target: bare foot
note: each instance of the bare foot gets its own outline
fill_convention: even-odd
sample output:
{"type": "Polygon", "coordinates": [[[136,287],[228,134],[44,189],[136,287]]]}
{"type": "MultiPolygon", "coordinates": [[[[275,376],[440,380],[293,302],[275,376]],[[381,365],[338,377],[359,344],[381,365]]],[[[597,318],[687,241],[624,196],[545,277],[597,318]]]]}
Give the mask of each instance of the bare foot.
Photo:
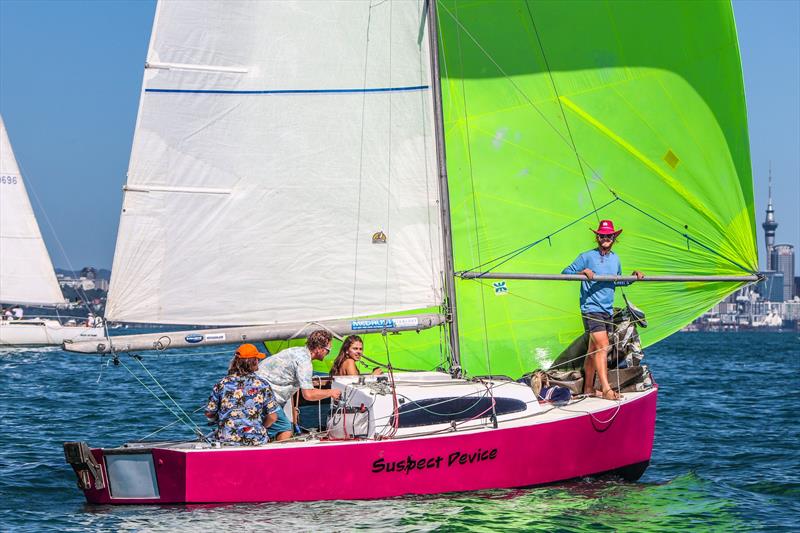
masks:
{"type": "Polygon", "coordinates": [[[609,388],[602,393],[598,393],[599,396],[605,399],[610,400],[619,400],[621,397],[617,392],[612,389],[609,388]]]}

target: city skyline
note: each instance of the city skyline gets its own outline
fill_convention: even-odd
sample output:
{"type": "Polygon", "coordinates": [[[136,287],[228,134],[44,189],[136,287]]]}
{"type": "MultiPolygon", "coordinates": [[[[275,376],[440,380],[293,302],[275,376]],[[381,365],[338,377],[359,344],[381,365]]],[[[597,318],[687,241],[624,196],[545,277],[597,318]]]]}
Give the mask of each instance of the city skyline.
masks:
{"type": "MultiPolygon", "coordinates": [[[[0,106],[46,243],[55,266],[77,270],[83,265],[111,268],[124,184],[142,81],[142,68],[147,50],[154,11],[155,1],[51,1],[29,2],[6,0],[0,2],[0,106]]],[[[800,73],[800,2],[773,2],[733,1],[741,52],[747,101],[755,201],[754,209],[760,268],[766,268],[764,233],[761,228],[767,204],[767,175],[772,167],[775,218],[778,225],[774,244],[790,244],[800,250],[800,73]]]]}

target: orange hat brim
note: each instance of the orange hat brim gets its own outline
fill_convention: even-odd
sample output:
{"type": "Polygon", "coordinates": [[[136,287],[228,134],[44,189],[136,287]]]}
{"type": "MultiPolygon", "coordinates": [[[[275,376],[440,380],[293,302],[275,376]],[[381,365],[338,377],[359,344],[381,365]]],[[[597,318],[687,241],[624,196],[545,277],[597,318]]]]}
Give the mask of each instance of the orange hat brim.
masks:
{"type": "Polygon", "coordinates": [[[237,357],[242,359],[253,358],[262,359],[266,358],[266,354],[259,352],[257,352],[253,354],[243,355],[237,354],[237,357]]]}

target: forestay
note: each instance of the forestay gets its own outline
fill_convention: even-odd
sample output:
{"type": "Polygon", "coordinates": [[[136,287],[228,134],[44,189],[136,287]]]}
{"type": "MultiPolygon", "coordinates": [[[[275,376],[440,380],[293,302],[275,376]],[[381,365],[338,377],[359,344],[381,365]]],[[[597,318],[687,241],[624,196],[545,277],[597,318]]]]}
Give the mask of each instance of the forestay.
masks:
{"type": "Polygon", "coordinates": [[[107,312],[110,320],[171,324],[247,325],[332,319],[435,308],[441,304],[441,254],[430,80],[430,63],[423,2],[303,1],[291,2],[159,2],[148,56],[115,256],[107,312]]]}
{"type": "Polygon", "coordinates": [[[53,305],[63,303],[64,299],[60,290],[51,261],[41,235],[10,141],[3,119],[0,116],[0,302],[33,305],[53,305]]]}
{"type": "MultiPolygon", "coordinates": [[[[651,275],[744,275],[757,269],[752,183],[742,74],[732,10],[726,2],[601,2],[441,0],[439,4],[441,70],[456,271],[557,274],[581,252],[595,246],[590,228],[606,217],[625,229],[615,247],[626,274],[635,268],[651,275]],[[540,243],[516,256],[510,253],[540,239],[540,243]]],[[[552,281],[465,279],[457,281],[462,364],[469,372],[518,375],[550,363],[582,330],[576,284],[552,281]]],[[[662,284],[635,284],[624,291],[646,313],[651,325],[641,336],[648,345],[678,330],[741,284],[679,282],[662,284]]]]}

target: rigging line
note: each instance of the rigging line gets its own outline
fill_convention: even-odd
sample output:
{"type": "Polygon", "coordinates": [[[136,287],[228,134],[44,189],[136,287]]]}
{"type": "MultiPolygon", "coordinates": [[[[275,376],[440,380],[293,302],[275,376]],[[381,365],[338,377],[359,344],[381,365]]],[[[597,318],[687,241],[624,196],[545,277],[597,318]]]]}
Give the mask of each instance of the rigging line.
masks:
{"type": "MultiPolygon", "coordinates": [[[[367,356],[363,354],[361,358],[379,367],[387,368],[391,365],[387,364],[384,364],[367,356]]],[[[403,372],[417,372],[420,370],[405,369],[392,366],[391,368],[398,371],[403,372]]],[[[387,359],[388,362],[388,356],[387,359]]]]}
{"type": "MultiPolygon", "coordinates": [[[[467,107],[465,76],[463,76],[464,67],[463,50],[461,38],[461,30],[463,27],[459,24],[459,31],[456,32],[459,59],[461,72],[461,85],[462,103],[464,111],[464,115],[466,143],[470,182],[471,188],[472,211],[477,257],[478,261],[481,262],[480,241],[480,236],[478,228],[477,204],[474,175],[474,169],[472,157],[469,123],[469,118],[467,107]]],[[[484,291],[481,291],[481,315],[483,326],[487,371],[491,374],[491,367],[490,348],[484,291]]],[[[456,12],[458,12],[458,2],[455,5],[456,12]]],[[[442,5],[446,11],[448,9],[442,5]]],[[[443,35],[440,30],[439,35],[443,35]]]]}
{"type": "MultiPolygon", "coordinates": [[[[442,7],[458,26],[473,42],[476,46],[511,84],[522,97],[539,115],[546,124],[571,148],[569,141],[535,104],[513,79],[488,52],[444,4],[442,7]]],[[[581,156],[579,152],[575,151],[576,155],[586,166],[592,173],[592,177],[597,180],[607,188],[610,193],[615,194],[613,190],[605,181],[599,173],[581,156]]]]}
{"type": "MultiPolygon", "coordinates": [[[[181,420],[176,420],[152,432],[137,440],[136,442],[144,442],[150,437],[159,433],[171,427],[181,420]]],[[[198,412],[204,409],[204,406],[202,406],[193,411],[193,414],[198,412]]]]}
{"type": "MultiPolygon", "coordinates": [[[[69,258],[61,241],[51,221],[47,212],[37,194],[36,189],[27,172],[23,172],[23,165],[17,161],[17,165],[21,176],[25,176],[25,181],[31,187],[25,187],[30,189],[35,201],[44,217],[50,231],[57,244],[68,267],[73,274],[77,272],[69,258]]],[[[91,312],[88,302],[88,298],[81,284],[75,289],[81,299],[82,307],[91,312]]],[[[59,290],[61,290],[60,283],[59,290]]]]}
{"type": "MultiPolygon", "coordinates": [[[[366,106],[366,91],[362,95],[361,125],[360,136],[360,152],[358,178],[359,181],[358,185],[356,217],[355,245],[354,256],[353,291],[351,313],[355,315],[357,285],[358,265],[358,258],[360,226],[360,222],[362,191],[363,182],[365,122],[366,106]]],[[[371,22],[372,8],[372,0],[370,0],[366,31],[366,38],[364,56],[363,88],[366,89],[367,79],[369,52],[369,38],[371,22]]]]}
{"type": "MultiPolygon", "coordinates": [[[[518,298],[529,303],[535,304],[548,309],[560,312],[570,316],[574,315],[574,311],[568,311],[564,309],[543,303],[520,295],[512,292],[508,292],[507,294],[514,297],[518,298]]],[[[486,281],[485,281],[480,278],[472,278],[472,280],[476,281],[485,288],[490,288],[486,281]]],[[[580,313],[578,313],[580,317],[584,316],[580,313]]]]}
{"type": "MultiPolygon", "coordinates": [[[[548,305],[526,297],[513,293],[507,293],[524,301],[538,305],[542,307],[561,312],[571,316],[573,311],[567,311],[554,306],[548,305]]],[[[560,367],[577,360],[581,359],[587,355],[592,355],[600,350],[595,350],[586,354],[582,354],[572,359],[559,363],[558,365],[549,367],[548,370],[553,368],[560,367]]],[[[485,288],[489,288],[487,284],[479,278],[472,278],[485,288]]],[[[607,321],[600,319],[597,321],[614,325],[613,321],[607,321]]],[[[621,345],[622,340],[611,344],[610,342],[609,346],[614,346],[621,345]]],[[[578,313],[581,318],[585,317],[584,313],[578,313]]]]}
{"type": "Polygon", "coordinates": [[[539,239],[521,247],[476,266],[464,272],[473,272],[494,262],[503,259],[503,261],[481,273],[485,274],[494,270],[528,250],[544,241],[548,241],[551,237],[590,216],[607,207],[617,201],[622,199],[616,197],[599,207],[570,222],[547,235],[539,239]]]}
{"type": "Polygon", "coordinates": [[[194,426],[199,434],[203,434],[199,427],[183,409],[178,403],[160,383],[144,364],[141,357],[135,356],[134,358],[140,365],[150,377],[153,381],[159,388],[167,397],[177,408],[194,426]]]}
{"type": "Polygon", "coordinates": [[[120,359],[117,359],[122,366],[149,392],[174,416],[185,425],[195,434],[195,428],[187,422],[167,404],[145,383],[120,359]]]}
{"type": "MultiPolygon", "coordinates": [[[[425,406],[419,405],[411,409],[405,410],[402,413],[405,414],[421,410],[426,411],[433,407],[446,404],[456,400],[474,398],[476,399],[476,403],[471,407],[474,407],[481,400],[492,394],[491,392],[487,392],[472,390],[472,391],[460,396],[454,396],[443,399],[425,406]],[[481,396],[475,396],[479,394],[481,396]]],[[[519,384],[517,381],[505,381],[499,384],[492,382],[490,389],[495,389],[512,383],[519,384]]],[[[392,414],[374,418],[376,422],[390,418],[394,415],[392,414]]],[[[411,400],[410,398],[399,393],[398,396],[411,400]]],[[[485,382],[479,382],[485,386],[486,386],[485,382]]],[[[415,386],[419,386],[415,382],[415,386]]]]}
{"type": "MultiPolygon", "coordinates": [[[[571,131],[560,95],[556,85],[554,76],[550,67],[540,35],[532,14],[530,5],[528,0],[524,0],[534,32],[553,88],[566,129],[568,134],[572,149],[575,155],[588,193],[596,215],[597,213],[596,205],[586,176],[585,170],[580,157],[579,158],[577,148],[572,131],[571,131]]],[[[597,218],[599,222],[599,216],[597,218]]]]}
{"type": "Polygon", "coordinates": [[[729,262],[742,270],[751,274],[758,274],[758,272],[744,266],[711,248],[694,237],[690,236],[687,232],[683,232],[673,227],[662,220],[647,212],[628,201],[622,198],[618,197],[616,198],[632,208],[680,235],[715,255],[729,262]]]}

